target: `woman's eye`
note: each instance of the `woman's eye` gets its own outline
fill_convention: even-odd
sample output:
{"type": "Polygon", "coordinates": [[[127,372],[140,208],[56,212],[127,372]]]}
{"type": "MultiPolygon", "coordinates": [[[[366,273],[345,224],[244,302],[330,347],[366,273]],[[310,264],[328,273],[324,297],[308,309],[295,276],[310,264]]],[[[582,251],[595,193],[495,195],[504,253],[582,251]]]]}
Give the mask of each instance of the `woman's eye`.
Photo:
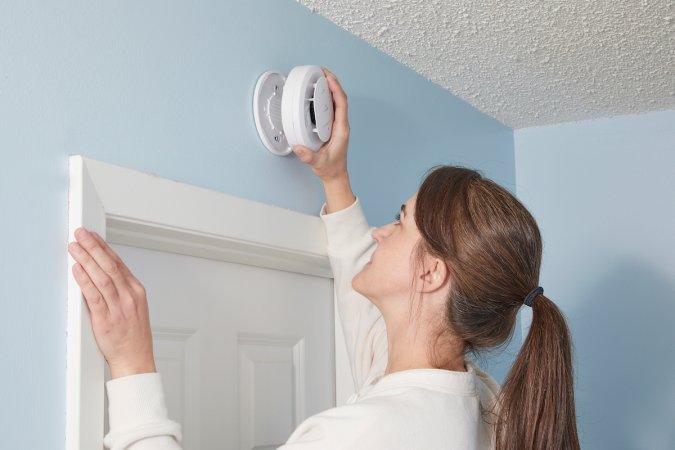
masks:
{"type": "Polygon", "coordinates": [[[397,215],[396,213],[395,220],[395,221],[400,223],[400,213],[398,213],[397,215]]]}

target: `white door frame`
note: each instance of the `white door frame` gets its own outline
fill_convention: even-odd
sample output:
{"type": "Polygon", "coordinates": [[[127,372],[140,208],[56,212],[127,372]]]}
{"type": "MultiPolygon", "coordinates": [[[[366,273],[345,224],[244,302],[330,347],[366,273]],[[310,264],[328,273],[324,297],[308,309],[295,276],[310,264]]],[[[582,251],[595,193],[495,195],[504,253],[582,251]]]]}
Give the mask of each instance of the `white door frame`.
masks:
{"type": "MultiPolygon", "coordinates": [[[[326,238],[323,223],[318,217],[205,189],[79,156],[69,156],[70,175],[68,241],[74,241],[74,230],[81,226],[97,232],[108,242],[287,271],[329,278],[333,278],[326,250],[326,238]]],[[[71,268],[75,261],[68,255],[68,295],[66,417],[66,450],[103,449],[104,417],[104,360],[93,337],[87,308],[80,289],[72,275],[71,268]]],[[[336,397],[346,397],[340,386],[352,386],[351,375],[338,314],[335,314],[336,350],[336,397]]]]}

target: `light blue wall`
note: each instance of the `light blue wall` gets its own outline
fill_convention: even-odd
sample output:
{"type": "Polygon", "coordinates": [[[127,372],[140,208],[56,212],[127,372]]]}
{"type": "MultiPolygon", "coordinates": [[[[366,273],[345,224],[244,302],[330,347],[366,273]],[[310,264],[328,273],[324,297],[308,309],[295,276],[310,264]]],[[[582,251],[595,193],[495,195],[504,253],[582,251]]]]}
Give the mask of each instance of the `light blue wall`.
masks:
{"type": "MultiPolygon", "coordinates": [[[[331,68],[339,77],[349,96],[352,133],[349,162],[354,189],[362,200],[371,224],[379,225],[391,220],[402,202],[415,192],[424,170],[436,163],[459,163],[476,167],[514,192],[513,132],[292,0],[179,2],[175,1],[46,2],[0,1],[0,220],[2,308],[3,320],[0,336],[2,382],[0,386],[0,449],[64,449],[66,289],[67,261],[67,156],[78,154],[235,195],[316,215],[323,201],[323,190],[311,170],[293,156],[281,158],[268,153],[258,141],[251,112],[252,94],[258,75],[272,67],[286,72],[296,64],[318,64],[331,68]]],[[[496,362],[493,373],[500,381],[506,366],[496,362]]]]}
{"type": "Polygon", "coordinates": [[[579,429],[584,450],[628,449],[673,450],[675,443],[675,110],[519,130],[515,130],[517,193],[536,218],[544,237],[544,257],[541,280],[547,294],[561,307],[568,318],[574,338],[577,381],[576,392],[579,429]]]}

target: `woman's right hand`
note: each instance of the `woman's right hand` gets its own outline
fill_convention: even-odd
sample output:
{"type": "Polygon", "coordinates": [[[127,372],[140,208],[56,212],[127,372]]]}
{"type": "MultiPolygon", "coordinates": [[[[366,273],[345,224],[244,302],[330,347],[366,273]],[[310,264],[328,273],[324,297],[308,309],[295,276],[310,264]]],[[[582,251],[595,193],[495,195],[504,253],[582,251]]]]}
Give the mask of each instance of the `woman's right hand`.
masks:
{"type": "Polygon", "coordinates": [[[331,92],[335,109],[334,114],[334,120],[330,139],[316,152],[301,145],[294,146],[293,151],[300,160],[310,165],[315,173],[324,183],[334,181],[344,177],[348,177],[347,166],[347,152],[350,130],[348,120],[347,97],[335,75],[327,69],[322,67],[327,80],[328,86],[331,92]]]}
{"type": "Polygon", "coordinates": [[[98,346],[110,367],[111,378],[117,378],[129,375],[156,372],[153,351],[152,336],[145,288],[133,275],[120,258],[100,236],[83,228],[79,228],[74,232],[76,241],[69,243],[68,251],[76,262],[72,268],[74,278],[80,287],[85,298],[90,314],[93,333],[98,346]]]}

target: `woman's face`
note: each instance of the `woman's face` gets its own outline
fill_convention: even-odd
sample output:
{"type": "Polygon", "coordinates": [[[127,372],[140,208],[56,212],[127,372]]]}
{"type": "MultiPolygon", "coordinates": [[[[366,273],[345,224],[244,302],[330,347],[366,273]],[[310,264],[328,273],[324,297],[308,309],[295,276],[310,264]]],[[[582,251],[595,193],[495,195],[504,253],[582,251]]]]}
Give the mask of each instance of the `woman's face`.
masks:
{"type": "Polygon", "coordinates": [[[377,247],[371,259],[352,280],[352,285],[355,290],[368,298],[382,311],[383,299],[388,304],[392,304],[391,300],[400,299],[405,301],[401,305],[408,305],[413,274],[412,269],[412,252],[416,243],[421,239],[421,235],[415,224],[414,215],[417,192],[401,206],[400,219],[372,231],[372,236],[377,242],[377,247]]]}

